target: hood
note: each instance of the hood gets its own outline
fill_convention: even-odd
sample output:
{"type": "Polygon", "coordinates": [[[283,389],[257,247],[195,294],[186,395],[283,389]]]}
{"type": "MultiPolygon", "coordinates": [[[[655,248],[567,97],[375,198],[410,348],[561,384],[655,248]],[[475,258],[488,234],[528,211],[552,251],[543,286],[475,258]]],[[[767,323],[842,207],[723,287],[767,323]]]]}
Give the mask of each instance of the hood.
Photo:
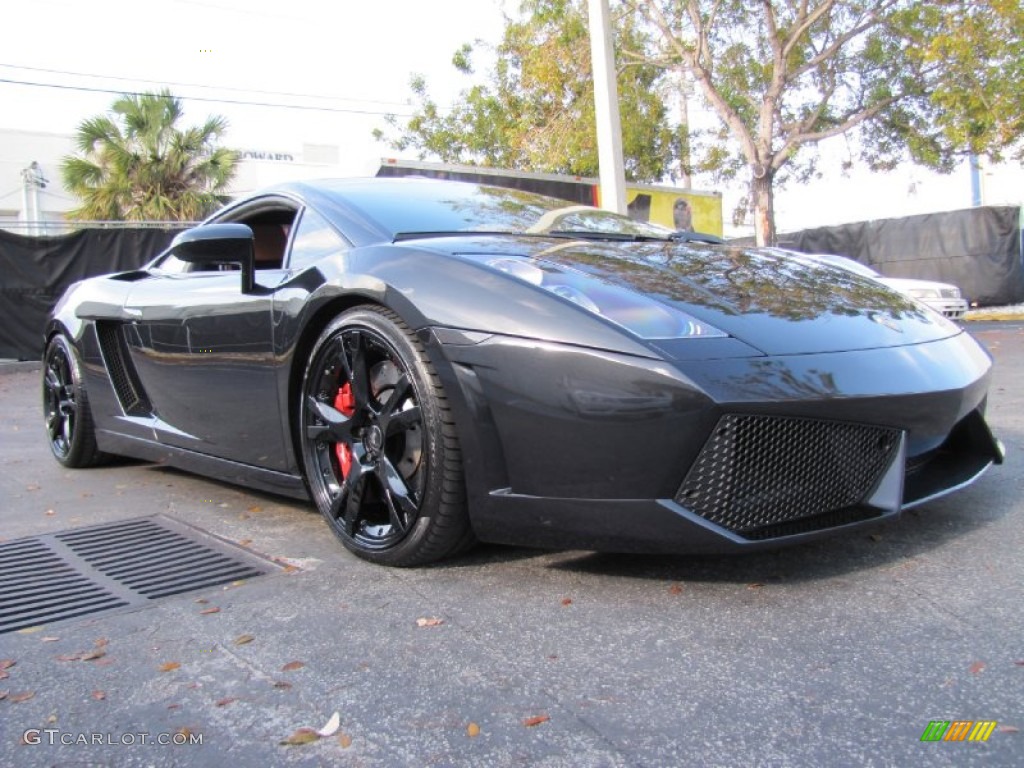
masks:
{"type": "Polygon", "coordinates": [[[487,254],[530,257],[586,274],[592,278],[650,296],[685,312],[770,355],[818,353],[908,345],[948,338],[962,332],[958,326],[921,308],[916,302],[876,281],[826,263],[789,259],[768,250],[687,243],[578,241],[504,237],[483,240],[448,242],[453,251],[478,258],[487,254]]]}

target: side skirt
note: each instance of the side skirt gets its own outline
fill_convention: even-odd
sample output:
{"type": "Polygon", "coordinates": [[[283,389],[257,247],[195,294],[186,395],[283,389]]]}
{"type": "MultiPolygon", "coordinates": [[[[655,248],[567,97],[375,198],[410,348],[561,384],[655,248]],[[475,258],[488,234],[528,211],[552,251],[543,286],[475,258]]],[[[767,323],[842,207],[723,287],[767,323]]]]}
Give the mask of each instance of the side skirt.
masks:
{"type": "Polygon", "coordinates": [[[302,500],[309,500],[304,480],[300,476],[257,467],[161,444],[154,441],[124,435],[106,430],[97,430],[96,437],[101,450],[117,455],[122,455],[171,466],[187,471],[249,488],[302,500]]]}

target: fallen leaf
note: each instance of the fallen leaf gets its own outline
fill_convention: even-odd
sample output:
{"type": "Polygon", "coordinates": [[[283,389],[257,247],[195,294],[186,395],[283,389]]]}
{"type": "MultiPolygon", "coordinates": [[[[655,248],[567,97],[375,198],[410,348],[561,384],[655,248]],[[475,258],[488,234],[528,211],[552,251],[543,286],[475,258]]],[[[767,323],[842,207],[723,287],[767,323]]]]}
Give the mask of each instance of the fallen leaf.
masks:
{"type": "Polygon", "coordinates": [[[56,723],[58,718],[57,718],[56,714],[51,714],[47,717],[46,721],[48,724],[52,724],[56,723]]]}
{"type": "Polygon", "coordinates": [[[293,686],[290,682],[284,681],[275,681],[273,685],[275,688],[282,689],[289,689],[293,686]]]}
{"type": "Polygon", "coordinates": [[[209,600],[205,598],[198,598],[193,601],[197,604],[206,604],[210,601],[209,600]]]}
{"type": "Polygon", "coordinates": [[[0,670],[0,680],[3,680],[8,678],[9,677],[9,673],[4,670],[0,670]]]}
{"type": "Polygon", "coordinates": [[[35,691],[28,691],[16,694],[9,695],[8,699],[13,703],[20,703],[32,699],[35,695],[35,691]]]}
{"type": "Polygon", "coordinates": [[[226,706],[236,701],[237,699],[233,697],[227,697],[222,699],[221,699],[216,702],[215,706],[220,707],[226,706]]]}
{"type": "Polygon", "coordinates": [[[1020,666],[1024,667],[1024,660],[1017,660],[1013,662],[1016,666],[1020,666]]]}
{"type": "Polygon", "coordinates": [[[173,703],[168,705],[167,704],[167,709],[172,710],[181,708],[181,705],[177,703],[173,703]]]}
{"type": "Polygon", "coordinates": [[[561,605],[564,606],[568,606],[572,604],[572,602],[573,602],[571,598],[563,598],[561,601],[561,605]]]}
{"type": "Polygon", "coordinates": [[[108,639],[104,637],[100,637],[94,642],[94,646],[98,648],[102,648],[108,645],[109,643],[108,639]]]}
{"type": "Polygon", "coordinates": [[[106,651],[101,648],[98,648],[92,651],[84,653],[80,656],[80,660],[85,661],[90,661],[102,658],[106,655],[106,651]]]}
{"type": "Polygon", "coordinates": [[[305,666],[304,662],[296,660],[287,663],[283,666],[281,671],[288,672],[297,670],[302,668],[305,666]]]}
{"type": "Polygon", "coordinates": [[[282,569],[284,573],[289,574],[297,572],[299,570],[298,566],[293,565],[289,564],[282,569]]]}
{"type": "Polygon", "coordinates": [[[6,699],[8,697],[9,691],[7,690],[2,690],[4,691],[0,691],[0,700],[6,699]]]}
{"type": "Polygon", "coordinates": [[[60,638],[55,636],[46,636],[48,637],[43,637],[39,640],[42,642],[56,642],[60,640],[60,638]]]}
{"type": "Polygon", "coordinates": [[[427,618],[425,617],[417,619],[416,623],[418,627],[433,627],[442,625],[444,622],[444,620],[439,618],[427,618]]]}
{"type": "Polygon", "coordinates": [[[77,661],[81,660],[81,652],[77,653],[71,654],[62,654],[57,656],[55,660],[63,662],[70,661],[77,661]]]}
{"type": "Polygon", "coordinates": [[[207,615],[219,613],[221,609],[218,607],[211,607],[199,611],[200,615],[207,615]]]}
{"type": "Polygon", "coordinates": [[[36,633],[41,631],[45,628],[44,625],[38,625],[36,626],[28,627],[17,630],[17,634],[31,634],[36,633]]]}
{"type": "Polygon", "coordinates": [[[191,736],[192,732],[190,728],[186,727],[182,727],[177,729],[176,733],[181,735],[187,739],[191,736]]]}
{"type": "Polygon", "coordinates": [[[0,670],[5,670],[16,665],[16,661],[11,659],[4,659],[0,661],[0,670]]]}
{"type": "Polygon", "coordinates": [[[255,505],[248,508],[247,511],[251,513],[258,513],[262,511],[262,507],[258,506],[259,505],[255,505]]]}
{"type": "Polygon", "coordinates": [[[38,484],[33,483],[26,486],[26,490],[29,491],[36,491],[40,489],[40,485],[38,484]]]}
{"type": "Polygon", "coordinates": [[[247,634],[243,634],[235,639],[234,644],[237,645],[242,645],[250,643],[255,639],[254,636],[247,634]]]}
{"type": "Polygon", "coordinates": [[[672,584],[668,590],[670,594],[681,594],[683,591],[683,586],[676,584],[672,584]]]}
{"type": "Polygon", "coordinates": [[[983,661],[976,661],[970,666],[969,670],[971,674],[978,674],[985,669],[986,665],[983,661]]]}
{"type": "Polygon", "coordinates": [[[523,720],[523,725],[527,727],[534,727],[539,725],[550,720],[550,717],[547,715],[537,715],[539,716],[530,717],[523,720]]]}
{"type": "Polygon", "coordinates": [[[171,662],[167,662],[159,666],[159,672],[167,672],[179,669],[181,666],[180,662],[173,661],[171,662]]]}
{"type": "Polygon", "coordinates": [[[239,545],[244,547],[247,546],[252,543],[252,539],[247,539],[239,540],[238,543],[239,545]]]}
{"type": "Polygon", "coordinates": [[[1009,725],[1001,725],[996,729],[1002,733],[1017,733],[1021,730],[1017,727],[1009,725]]]}
{"type": "Polygon", "coordinates": [[[340,727],[340,716],[339,712],[335,712],[324,726],[316,732],[320,737],[329,737],[337,733],[340,727]]]}
{"type": "Polygon", "coordinates": [[[341,734],[338,738],[338,742],[341,747],[345,749],[350,747],[352,743],[352,739],[349,735],[345,734],[341,734]]]}
{"type": "Polygon", "coordinates": [[[747,588],[752,590],[754,589],[758,589],[764,587],[764,584],[759,582],[755,582],[747,585],[747,588]]]}
{"type": "Polygon", "coordinates": [[[56,513],[54,509],[47,509],[45,513],[46,516],[52,516],[56,515],[56,513]]]}
{"type": "Polygon", "coordinates": [[[90,696],[95,700],[100,701],[105,700],[106,696],[105,692],[101,690],[94,690],[90,696]]]}
{"type": "Polygon", "coordinates": [[[317,741],[321,738],[316,731],[311,728],[306,727],[298,729],[286,739],[281,741],[279,745],[302,745],[312,743],[317,741]]]}
{"type": "Polygon", "coordinates": [[[479,725],[473,722],[470,722],[467,727],[467,736],[471,738],[478,736],[480,733],[480,729],[479,725]]]}

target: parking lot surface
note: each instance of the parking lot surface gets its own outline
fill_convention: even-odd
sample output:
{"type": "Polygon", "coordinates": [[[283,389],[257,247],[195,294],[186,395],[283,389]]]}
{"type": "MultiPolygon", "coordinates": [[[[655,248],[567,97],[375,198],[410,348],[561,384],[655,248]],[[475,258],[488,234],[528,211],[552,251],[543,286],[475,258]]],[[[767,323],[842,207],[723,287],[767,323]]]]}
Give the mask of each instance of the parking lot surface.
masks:
{"type": "Polygon", "coordinates": [[[1009,457],[972,487],[867,532],[785,550],[739,557],[648,557],[482,546],[462,558],[419,570],[390,570],[363,563],[345,552],[309,506],[148,464],[124,462],[89,471],[64,470],[49,456],[39,411],[39,372],[16,365],[0,376],[0,491],[3,541],[155,515],[178,520],[277,564],[270,574],[95,615],[0,635],[0,745],[0,764],[24,766],[269,765],[436,766],[1018,766],[1024,764],[1024,476],[1019,458],[1024,454],[1024,323],[972,324],[997,361],[988,416],[1009,457]],[[986,742],[921,742],[922,734],[932,720],[997,722],[986,742]],[[339,729],[326,737],[312,736],[297,729],[323,727],[337,711],[339,729]]]}

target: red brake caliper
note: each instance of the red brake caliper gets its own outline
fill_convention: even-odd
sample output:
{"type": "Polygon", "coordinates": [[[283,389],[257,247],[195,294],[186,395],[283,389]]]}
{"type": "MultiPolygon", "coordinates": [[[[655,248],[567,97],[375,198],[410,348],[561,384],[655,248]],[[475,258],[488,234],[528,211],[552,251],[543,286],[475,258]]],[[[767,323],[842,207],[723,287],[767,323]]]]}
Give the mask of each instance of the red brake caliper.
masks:
{"type": "MultiPolygon", "coordinates": [[[[355,412],[355,400],[350,383],[346,382],[338,391],[333,404],[334,408],[347,417],[351,417],[355,412]]],[[[351,449],[347,443],[340,442],[334,447],[343,478],[346,478],[351,468],[353,457],[351,449]]]]}

